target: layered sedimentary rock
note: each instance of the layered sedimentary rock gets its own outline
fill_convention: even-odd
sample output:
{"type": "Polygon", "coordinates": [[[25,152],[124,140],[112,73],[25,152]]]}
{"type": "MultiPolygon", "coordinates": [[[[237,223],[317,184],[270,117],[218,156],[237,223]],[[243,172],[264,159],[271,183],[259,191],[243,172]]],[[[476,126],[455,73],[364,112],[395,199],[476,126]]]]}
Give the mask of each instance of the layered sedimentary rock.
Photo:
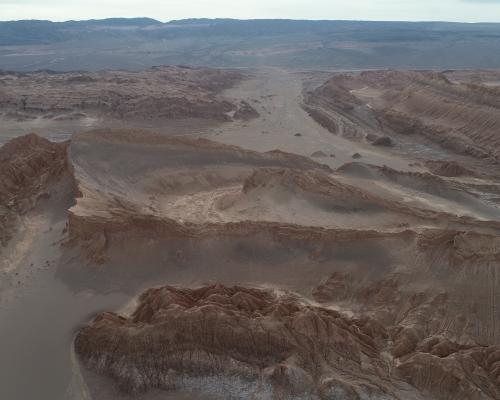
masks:
{"type": "MultiPolygon", "coordinates": [[[[481,158],[490,158],[495,161],[500,154],[497,150],[500,139],[498,133],[500,125],[500,91],[497,87],[457,80],[453,80],[452,72],[449,80],[446,73],[419,71],[367,71],[360,73],[340,74],[305,96],[305,107],[318,122],[327,127],[352,123],[360,133],[358,137],[385,133],[389,131],[409,135],[414,134],[423,136],[457,152],[481,158]]],[[[329,128],[335,133],[339,133],[339,128],[329,128]]]]}
{"type": "Polygon", "coordinates": [[[0,244],[5,245],[15,230],[17,217],[32,209],[40,198],[49,196],[49,185],[56,182],[69,173],[70,168],[67,157],[67,151],[68,143],[54,143],[33,134],[29,134],[12,140],[0,148],[0,244]]]}
{"type": "Polygon", "coordinates": [[[74,345],[86,367],[112,377],[124,391],[138,392],[153,389],[199,392],[225,398],[264,398],[441,399],[498,398],[496,344],[500,338],[496,329],[497,312],[496,273],[500,260],[496,221],[480,220],[434,209],[425,202],[412,204],[346,183],[371,180],[389,187],[418,191],[439,199],[474,204],[474,196],[455,184],[430,173],[410,173],[358,163],[347,164],[335,174],[327,167],[304,158],[278,152],[260,154],[207,141],[166,138],[152,134],[122,131],[89,133],[76,138],[70,151],[82,195],[69,213],[69,244],[80,248],[90,260],[107,268],[120,268],[115,259],[134,260],[138,253],[176,274],[179,268],[197,270],[200,276],[220,277],[239,276],[252,268],[256,278],[280,290],[218,285],[189,288],[163,287],[142,293],[137,309],[129,317],[104,312],[78,334],[74,345]],[[124,171],[123,163],[106,163],[106,181],[99,171],[100,158],[109,152],[142,161],[124,171]],[[302,223],[307,214],[320,216],[318,223],[302,223]],[[202,262],[209,271],[199,271],[195,265],[202,262]],[[224,261],[224,269],[211,264],[224,261]],[[94,189],[106,187],[106,195],[94,189]],[[366,225],[356,225],[358,219],[364,219],[366,225]],[[341,226],[329,225],[328,218],[341,226]]]}
{"type": "Polygon", "coordinates": [[[247,116],[250,111],[248,107],[238,107],[219,96],[222,90],[230,87],[244,77],[238,72],[199,68],[195,69],[180,67],[154,67],[147,70],[136,72],[116,71],[51,73],[46,71],[21,74],[3,74],[0,78],[0,105],[4,117],[21,121],[39,118],[61,120],[107,117],[129,120],[133,119],[144,120],[187,118],[200,118],[222,120],[230,119],[227,113],[234,110],[247,116]]]}
{"type": "MultiPolygon", "coordinates": [[[[73,348],[86,369],[75,368],[76,380],[98,400],[100,387],[117,384],[124,396],[146,392],[145,396],[231,399],[480,400],[499,399],[500,341],[499,319],[500,218],[498,203],[500,188],[493,174],[481,173],[484,162],[448,153],[443,162],[437,154],[407,160],[400,155],[402,137],[391,124],[391,108],[405,107],[413,119],[418,113],[408,99],[397,97],[409,86],[417,93],[439,92],[444,108],[464,99],[458,91],[475,92],[462,75],[386,72],[339,75],[306,98],[309,114],[335,133],[367,143],[353,144],[319,129],[317,133],[299,127],[285,131],[285,138],[321,139],[306,149],[310,158],[276,150],[261,153],[190,136],[168,136],[147,131],[103,129],[74,135],[69,143],[54,144],[32,135],[12,142],[0,150],[0,207],[8,216],[0,231],[8,240],[17,227],[36,225],[31,231],[19,229],[9,243],[5,266],[12,268],[14,290],[22,289],[16,269],[33,272],[40,263],[55,269],[56,278],[94,310],[108,293],[138,296],[132,304],[101,313],[77,332],[73,348]],[[57,192],[53,185],[66,180],[61,201],[39,201],[57,192]],[[339,145],[335,161],[325,142],[330,140],[339,145]],[[352,158],[358,158],[334,170],[328,166],[352,158]],[[101,381],[87,369],[110,378],[101,381]],[[74,183],[73,197],[67,194],[74,183]]],[[[79,118],[74,111],[59,109],[63,84],[89,96],[90,108],[81,115],[104,113],[115,118],[190,117],[249,120],[258,117],[252,107],[260,100],[239,98],[235,104],[226,104],[220,91],[230,85],[228,73],[184,68],[159,68],[140,73],[2,74],[2,80],[18,80],[21,88],[33,79],[46,88],[48,109],[38,109],[33,99],[19,99],[2,109],[7,113],[20,106],[20,118],[79,118]],[[144,100],[151,92],[157,103],[144,100]],[[140,90],[150,83],[149,94],[140,90]]],[[[407,133],[416,133],[430,121],[420,116],[417,123],[403,116],[400,122],[409,124],[407,133]]],[[[454,112],[441,110],[431,122],[447,125],[454,112]]],[[[264,141],[284,131],[255,130],[264,141]]],[[[494,107],[492,97],[472,98],[472,102],[494,107]]],[[[229,130],[244,126],[253,129],[260,121],[236,122],[229,130]]],[[[18,95],[8,81],[2,100],[18,95]]]]}
{"type": "Polygon", "coordinates": [[[440,176],[451,177],[474,176],[474,173],[461,165],[455,161],[427,161],[426,165],[432,173],[440,176]]]}
{"type": "Polygon", "coordinates": [[[126,226],[151,226],[164,231],[181,232],[194,236],[207,232],[222,232],[233,223],[237,224],[246,218],[224,217],[224,197],[241,189],[244,180],[253,173],[255,168],[270,167],[284,168],[291,167],[304,170],[313,169],[331,171],[329,167],[312,161],[307,158],[279,151],[260,153],[201,139],[171,138],[144,131],[117,131],[103,132],[97,131],[73,138],[70,151],[81,196],[77,200],[77,204],[70,210],[69,225],[70,241],[82,244],[97,256],[99,252],[92,250],[104,244],[106,231],[111,232],[126,226]],[[120,154],[112,160],[103,162],[109,154],[120,154]],[[127,163],[125,159],[135,159],[136,163],[127,163]]]}
{"type": "Polygon", "coordinates": [[[353,398],[369,395],[379,398],[386,391],[398,391],[388,383],[381,386],[370,383],[370,370],[388,377],[388,366],[380,357],[379,343],[387,336],[385,330],[373,321],[347,318],[338,312],[308,304],[293,294],[238,286],[230,287],[217,285],[194,289],[181,289],[168,286],[143,292],[138,307],[129,318],[109,313],[99,314],[91,325],[80,331],[75,341],[75,349],[87,366],[113,377],[124,389],[134,392],[154,388],[171,389],[201,389],[205,392],[225,398],[247,398],[255,395],[261,398],[315,398],[334,399],[343,393],[353,398]]]}
{"type": "MultiPolygon", "coordinates": [[[[194,288],[164,287],[147,290],[139,297],[137,306],[130,316],[103,312],[77,334],[75,348],[85,366],[114,379],[125,392],[140,392],[155,389],[195,392],[228,399],[259,398],[365,399],[497,399],[500,395],[499,369],[500,357],[494,298],[486,299],[481,292],[495,290],[488,267],[498,268],[500,250],[497,237],[458,232],[433,230],[413,237],[416,248],[405,254],[417,254],[414,260],[408,260],[406,268],[381,266],[377,272],[358,267],[339,268],[313,289],[312,296],[320,305],[301,295],[284,290],[239,286],[212,285],[194,288]],[[483,314],[485,308],[493,312],[490,316],[483,314]]],[[[378,233],[343,232],[336,235],[325,233],[308,238],[325,246],[316,256],[323,260],[329,250],[343,242],[346,247],[350,241],[379,242],[386,240],[378,233]]],[[[293,229],[283,233],[282,240],[291,240],[293,229]]],[[[298,242],[304,246],[308,239],[303,236],[298,242]]],[[[316,261],[311,253],[310,265],[316,261]]]]}
{"type": "MultiPolygon", "coordinates": [[[[168,137],[145,131],[103,131],[75,135],[69,147],[69,159],[78,189],[74,206],[69,209],[66,247],[76,269],[98,266],[100,285],[109,279],[108,289],[139,276],[163,270],[162,287],[144,291],[131,315],[102,312],[76,335],[75,349],[85,367],[112,378],[124,392],[145,392],[153,389],[207,394],[217,398],[322,399],[495,399],[499,397],[498,372],[498,269],[500,258],[496,210],[458,181],[428,173],[405,172],[361,163],[350,163],[335,171],[310,159],[278,151],[259,153],[200,139],[168,137]],[[457,204],[472,212],[464,216],[446,204],[457,204]],[[418,193],[411,201],[400,193],[418,193]]],[[[58,155],[50,159],[49,176],[57,177],[58,155]]],[[[76,270],[62,264],[59,272],[62,279],[76,270]]],[[[60,151],[60,167],[67,171],[66,152],[60,151]]]]}
{"type": "MultiPolygon", "coordinates": [[[[128,318],[112,313],[100,313],[90,325],[80,331],[75,340],[76,352],[87,367],[111,377],[127,392],[140,392],[155,389],[199,392],[229,399],[241,399],[255,396],[259,398],[364,399],[497,399],[500,395],[500,347],[457,343],[443,336],[428,336],[422,340],[399,320],[397,326],[388,326],[369,316],[354,318],[328,308],[313,305],[303,298],[292,293],[239,286],[214,285],[191,289],[167,286],[148,290],[140,296],[137,308],[128,318]]],[[[420,311],[420,328],[425,328],[426,314],[438,316],[446,299],[443,295],[425,300],[415,293],[409,301],[415,304],[407,310],[406,319],[416,321],[415,317],[420,311]]],[[[397,301],[400,295],[393,280],[360,291],[356,298],[374,302],[373,307],[382,307],[397,301]]],[[[345,288],[329,285],[332,295],[345,288]]],[[[316,296],[328,289],[324,286],[318,289],[316,296]]]]}
{"type": "MultiPolygon", "coordinates": [[[[278,151],[259,153],[200,139],[171,138],[143,131],[95,131],[74,137],[70,151],[81,196],[70,210],[69,223],[69,241],[87,249],[91,259],[100,260],[109,237],[136,230],[148,236],[148,229],[165,235],[189,237],[244,234],[243,232],[269,231],[288,230],[310,232],[309,227],[346,231],[355,229],[397,232],[410,228],[475,225],[479,226],[483,223],[472,218],[459,217],[442,209],[429,207],[429,202],[410,204],[403,199],[383,197],[347,183],[342,176],[333,176],[330,168],[306,158],[278,151]],[[136,163],[127,163],[132,158],[136,163]],[[115,156],[108,161],[110,154],[115,156]]],[[[431,190],[435,198],[452,198],[461,190],[431,174],[400,175],[396,170],[359,165],[346,166],[338,170],[344,175],[375,176],[376,180],[405,186],[413,190],[431,190]]]]}

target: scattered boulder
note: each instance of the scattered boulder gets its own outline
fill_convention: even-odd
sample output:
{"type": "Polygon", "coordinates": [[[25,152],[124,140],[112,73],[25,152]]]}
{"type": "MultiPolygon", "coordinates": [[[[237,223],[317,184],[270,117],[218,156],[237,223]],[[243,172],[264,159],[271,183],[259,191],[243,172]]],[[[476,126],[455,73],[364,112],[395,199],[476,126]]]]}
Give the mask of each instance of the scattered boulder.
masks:
{"type": "Polygon", "coordinates": [[[310,157],[320,158],[327,157],[327,155],[322,151],[316,151],[310,155],[312,156],[310,157]]]}
{"type": "Polygon", "coordinates": [[[474,176],[474,173],[461,165],[455,161],[426,161],[425,165],[433,174],[441,176],[450,177],[474,176]]]}
{"type": "Polygon", "coordinates": [[[245,101],[241,101],[234,115],[234,119],[247,121],[248,120],[259,117],[259,113],[248,103],[245,101]]]}
{"type": "Polygon", "coordinates": [[[393,146],[393,143],[390,137],[386,136],[381,136],[383,137],[379,137],[372,142],[373,147],[374,146],[378,146],[389,147],[393,146]]]}

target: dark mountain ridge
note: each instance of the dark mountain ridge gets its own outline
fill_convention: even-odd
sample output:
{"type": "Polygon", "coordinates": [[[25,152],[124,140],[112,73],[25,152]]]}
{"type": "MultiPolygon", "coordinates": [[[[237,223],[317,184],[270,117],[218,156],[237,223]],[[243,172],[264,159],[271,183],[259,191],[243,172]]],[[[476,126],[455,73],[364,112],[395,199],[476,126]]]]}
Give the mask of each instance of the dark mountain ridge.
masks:
{"type": "Polygon", "coordinates": [[[163,22],[148,18],[111,18],[99,20],[55,22],[39,20],[27,20],[0,22],[0,68],[27,71],[41,69],[61,70],[122,68],[136,70],[155,65],[172,64],[219,67],[243,67],[274,66],[290,68],[334,68],[349,69],[382,68],[500,68],[500,23],[402,22],[303,20],[266,19],[252,20],[220,19],[191,19],[163,22]]]}

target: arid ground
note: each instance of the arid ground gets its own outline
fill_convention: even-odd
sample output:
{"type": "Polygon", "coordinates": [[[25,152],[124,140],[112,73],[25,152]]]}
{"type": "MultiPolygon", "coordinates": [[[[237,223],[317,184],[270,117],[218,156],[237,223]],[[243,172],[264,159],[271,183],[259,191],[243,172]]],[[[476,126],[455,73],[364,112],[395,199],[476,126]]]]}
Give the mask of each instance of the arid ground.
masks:
{"type": "Polygon", "coordinates": [[[140,71],[2,73],[0,81],[0,399],[156,399],[382,399],[417,400],[500,399],[500,181],[500,70],[440,71],[291,71],[275,67],[222,70],[180,67],[157,67],[140,71]]]}

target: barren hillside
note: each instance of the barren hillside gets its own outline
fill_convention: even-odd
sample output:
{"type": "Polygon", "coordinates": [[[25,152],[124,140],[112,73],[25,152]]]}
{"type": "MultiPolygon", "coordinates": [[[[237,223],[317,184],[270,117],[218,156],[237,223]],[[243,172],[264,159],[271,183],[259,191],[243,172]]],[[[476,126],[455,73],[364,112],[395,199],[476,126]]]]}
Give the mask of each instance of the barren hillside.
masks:
{"type": "Polygon", "coordinates": [[[123,120],[132,119],[152,120],[166,118],[202,118],[223,120],[229,118],[228,113],[237,107],[217,95],[223,90],[230,87],[244,77],[236,71],[225,71],[205,69],[194,69],[186,67],[156,67],[140,72],[108,71],[91,73],[87,72],[53,73],[46,71],[31,73],[1,73],[0,78],[0,106],[3,112],[3,117],[21,120],[28,120],[37,118],[62,120],[95,117],[112,117],[123,120]]]}
{"type": "Polygon", "coordinates": [[[500,400],[500,281],[500,183],[495,163],[497,92],[492,84],[495,72],[452,71],[448,72],[382,71],[337,74],[263,69],[248,73],[163,67],[138,73],[118,72],[5,75],[4,95],[6,112],[50,118],[77,111],[99,116],[104,123],[118,117],[149,118],[159,112],[175,129],[177,118],[200,112],[193,133],[174,135],[149,129],[122,129],[103,127],[70,135],[66,142],[53,142],[33,134],[17,137],[0,147],[0,344],[0,398],[81,400],[164,399],[470,400],[500,400]],[[18,107],[25,91],[32,93],[24,111],[18,107]],[[113,108],[105,100],[110,92],[119,99],[113,108]],[[88,99],[91,108],[81,108],[74,99],[88,99]],[[451,138],[470,147],[446,146],[451,138]],[[29,91],[34,81],[47,93],[29,91]]]}
{"type": "MultiPolygon", "coordinates": [[[[436,209],[431,203],[410,204],[347,184],[361,178],[359,171],[348,165],[337,172],[305,158],[278,152],[258,153],[201,140],[169,139],[147,132],[91,132],[74,138],[69,151],[81,195],[69,211],[68,248],[78,251],[90,266],[62,266],[61,274],[65,268],[87,268],[96,263],[111,283],[156,272],[169,277],[169,283],[197,289],[167,287],[143,293],[132,316],[101,314],[77,336],[76,351],[88,368],[113,377],[123,390],[135,393],[153,389],[178,390],[228,398],[245,398],[249,395],[322,398],[327,399],[338,393],[379,398],[498,398],[495,357],[498,342],[496,276],[491,270],[498,262],[497,217],[477,219],[473,210],[468,217],[436,209]],[[202,286],[206,280],[244,287],[202,286]],[[422,379],[422,367],[434,375],[435,382],[422,379]],[[121,158],[137,161],[124,169],[121,158]],[[116,357],[110,354],[110,348],[120,349],[116,357]],[[109,162],[109,154],[120,154],[109,162]],[[466,377],[460,386],[453,384],[466,377]]],[[[372,168],[372,180],[422,191],[474,210],[474,201],[445,188],[437,177],[372,168]],[[439,192],[432,192],[433,179],[439,192]]]]}
{"type": "Polygon", "coordinates": [[[379,137],[393,133],[404,135],[420,135],[458,153],[470,155],[481,158],[491,158],[494,162],[499,158],[500,128],[500,90],[490,82],[498,82],[498,76],[491,72],[478,72],[474,75],[470,72],[471,82],[467,80],[466,75],[455,72],[445,73],[418,71],[370,71],[357,74],[339,74],[306,96],[306,105],[312,116],[325,125],[335,133],[344,133],[347,127],[352,125],[360,138],[364,137],[373,142],[379,137]],[[349,123],[339,123],[336,114],[342,115],[349,123]]]}

